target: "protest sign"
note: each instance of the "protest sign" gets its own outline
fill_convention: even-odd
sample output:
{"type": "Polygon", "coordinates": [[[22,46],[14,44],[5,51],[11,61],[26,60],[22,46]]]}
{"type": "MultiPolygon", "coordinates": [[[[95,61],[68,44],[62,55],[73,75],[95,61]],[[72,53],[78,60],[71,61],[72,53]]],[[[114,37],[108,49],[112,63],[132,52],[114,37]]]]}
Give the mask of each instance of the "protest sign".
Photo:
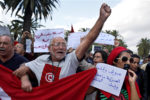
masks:
{"type": "Polygon", "coordinates": [[[48,52],[48,47],[50,43],[50,40],[55,37],[60,37],[64,38],[64,29],[44,29],[42,30],[37,30],[35,33],[34,40],[35,38],[34,45],[34,50],[35,54],[37,52],[48,52]]]}
{"type": "Polygon", "coordinates": [[[94,43],[97,43],[109,45],[114,45],[114,41],[115,37],[114,36],[110,34],[104,33],[101,32],[97,39],[96,39],[94,43]]]}
{"type": "Polygon", "coordinates": [[[97,70],[97,73],[93,81],[92,80],[91,86],[93,86],[107,92],[117,96],[119,96],[121,90],[125,77],[127,71],[123,69],[119,68],[117,68],[117,67],[102,63],[98,63],[96,66],[97,70]]]}
{"type": "MultiPolygon", "coordinates": [[[[84,37],[88,34],[89,31],[85,32],[77,32],[73,34],[70,34],[70,36],[68,36],[68,48],[72,47],[72,48],[76,49],[79,45],[81,43],[80,39],[84,37]]],[[[110,45],[114,45],[114,41],[115,37],[114,36],[110,34],[104,33],[101,32],[100,34],[94,42],[95,43],[103,44],[110,45]]]]}
{"type": "Polygon", "coordinates": [[[69,35],[71,36],[68,36],[67,49],[71,48],[70,47],[74,49],[76,49],[79,45],[81,41],[82,36],[83,37],[86,36],[87,32],[76,32],[72,34],[69,35]]]}
{"type": "Polygon", "coordinates": [[[31,47],[32,41],[30,39],[26,39],[26,51],[27,53],[31,53],[31,47]]]}

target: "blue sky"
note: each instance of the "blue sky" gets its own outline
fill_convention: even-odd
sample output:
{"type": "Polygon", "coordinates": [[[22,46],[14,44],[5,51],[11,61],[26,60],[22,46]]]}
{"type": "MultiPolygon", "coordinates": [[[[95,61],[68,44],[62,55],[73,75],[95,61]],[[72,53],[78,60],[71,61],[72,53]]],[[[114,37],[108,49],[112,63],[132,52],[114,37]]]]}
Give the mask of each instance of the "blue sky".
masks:
{"type": "MultiPolygon", "coordinates": [[[[56,9],[53,10],[53,20],[51,21],[49,17],[46,21],[43,20],[38,23],[45,25],[45,27],[41,29],[63,28],[69,30],[70,30],[72,24],[76,32],[81,28],[92,28],[92,27],[97,19],[99,14],[99,10],[102,3],[104,2],[108,4],[111,8],[112,9],[112,13],[111,15],[106,22],[103,28],[103,30],[117,30],[122,37],[120,38],[125,41],[128,46],[128,50],[129,49],[133,50],[136,54],[137,50],[137,49],[136,45],[139,43],[141,38],[146,38],[150,39],[150,27],[149,29],[150,23],[150,9],[149,4],[150,6],[150,0],[60,0],[60,2],[56,9]]],[[[6,23],[8,23],[15,17],[10,17],[10,12],[5,15],[5,11],[3,11],[0,7],[0,20],[6,23]]]]}

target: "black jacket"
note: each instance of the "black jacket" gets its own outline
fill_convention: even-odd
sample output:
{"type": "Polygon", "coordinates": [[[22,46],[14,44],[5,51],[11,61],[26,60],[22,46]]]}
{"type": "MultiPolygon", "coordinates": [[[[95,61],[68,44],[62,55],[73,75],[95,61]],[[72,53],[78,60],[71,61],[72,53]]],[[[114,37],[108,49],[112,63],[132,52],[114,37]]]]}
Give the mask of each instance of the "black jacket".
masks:
{"type": "Polygon", "coordinates": [[[149,97],[150,95],[150,63],[148,63],[146,67],[145,73],[146,71],[147,75],[147,80],[148,88],[147,89],[149,97]]]}
{"type": "Polygon", "coordinates": [[[138,76],[137,81],[140,91],[140,92],[142,96],[142,100],[148,100],[148,95],[147,86],[148,88],[147,81],[147,73],[143,70],[139,68],[138,68],[136,72],[135,72],[137,76],[138,76]]]}

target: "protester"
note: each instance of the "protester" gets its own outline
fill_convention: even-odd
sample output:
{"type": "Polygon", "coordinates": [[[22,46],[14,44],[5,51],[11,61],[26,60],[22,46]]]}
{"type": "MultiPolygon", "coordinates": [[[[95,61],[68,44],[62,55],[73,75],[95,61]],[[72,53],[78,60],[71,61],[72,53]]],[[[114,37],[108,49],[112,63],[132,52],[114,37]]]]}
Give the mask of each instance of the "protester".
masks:
{"type": "Polygon", "coordinates": [[[146,67],[145,73],[146,71],[147,75],[147,79],[148,81],[147,80],[148,88],[147,87],[148,94],[148,100],[150,100],[150,63],[148,63],[146,67]]]}
{"type": "MultiPolygon", "coordinates": [[[[107,99],[114,100],[140,100],[141,96],[139,92],[138,85],[136,84],[136,80],[137,76],[136,75],[132,70],[128,69],[127,76],[126,75],[125,80],[124,82],[119,96],[117,96],[113,95],[101,90],[99,90],[99,93],[97,97],[97,100],[107,100],[105,99],[109,100],[107,99]]],[[[129,67],[130,62],[131,61],[129,61],[131,57],[126,48],[122,47],[117,47],[113,49],[107,59],[107,64],[113,65],[119,68],[122,68],[123,69],[125,65],[128,65],[129,67]]]]}
{"type": "Polygon", "coordinates": [[[19,77],[21,77],[22,84],[22,88],[26,91],[31,91],[32,89],[32,87],[26,75],[31,69],[33,73],[34,72],[38,80],[39,85],[45,84],[51,82],[56,81],[62,78],[70,75],[76,73],[76,70],[78,66],[80,59],[81,61],[86,51],[87,49],[88,51],[89,46],[92,44],[99,34],[106,20],[110,15],[111,14],[111,10],[109,6],[106,4],[102,4],[100,11],[100,15],[98,19],[93,27],[75,51],[66,55],[67,50],[66,47],[66,42],[63,38],[59,37],[56,37],[52,39],[48,48],[50,55],[45,55],[41,56],[34,60],[21,66],[19,69],[14,72],[15,75],[19,77]]]}
{"type": "Polygon", "coordinates": [[[1,64],[6,67],[14,71],[15,70],[18,68],[19,68],[20,65],[26,62],[28,62],[28,60],[26,58],[15,53],[14,52],[14,42],[11,36],[9,35],[4,34],[0,36],[0,64],[1,64]]]}
{"type": "Polygon", "coordinates": [[[140,92],[142,96],[142,100],[147,100],[148,99],[147,86],[147,76],[145,72],[143,71],[145,70],[140,69],[140,64],[139,66],[140,58],[137,54],[134,54],[130,57],[132,57],[132,60],[130,62],[130,69],[135,72],[137,76],[137,80],[136,80],[138,84],[140,91],[140,92]]]}
{"type": "MultiPolygon", "coordinates": [[[[95,53],[93,55],[93,60],[95,67],[97,63],[106,63],[107,62],[107,58],[108,56],[106,52],[102,50],[97,50],[99,51],[95,51],[95,53]]],[[[90,95],[87,95],[85,100],[96,100],[97,94],[97,89],[96,89],[92,87],[90,87],[91,91],[89,92],[92,92],[88,94],[90,95]]]]}
{"type": "Polygon", "coordinates": [[[100,51],[95,51],[95,53],[93,55],[93,60],[95,67],[97,63],[106,63],[107,62],[107,58],[108,56],[106,52],[102,50],[98,50],[100,51]]]}
{"type": "Polygon", "coordinates": [[[34,39],[31,34],[30,32],[26,31],[24,31],[22,35],[21,40],[18,41],[21,43],[23,43],[25,51],[26,51],[27,47],[26,49],[26,43],[28,38],[31,42],[31,45],[28,47],[32,47],[30,48],[31,50],[31,54],[33,51],[33,47],[34,39]]]}
{"type": "Polygon", "coordinates": [[[15,45],[15,49],[14,49],[16,53],[21,55],[24,56],[25,52],[24,45],[22,43],[18,43],[15,45]]]}
{"type": "Polygon", "coordinates": [[[146,69],[146,67],[149,61],[148,60],[148,56],[144,58],[143,57],[143,62],[141,66],[141,69],[145,71],[146,69]]]}
{"type": "Polygon", "coordinates": [[[20,43],[16,43],[15,48],[14,47],[15,53],[16,53],[20,55],[25,57],[26,58],[30,61],[35,59],[34,55],[31,53],[29,53],[25,52],[24,45],[25,44],[20,43]]]}

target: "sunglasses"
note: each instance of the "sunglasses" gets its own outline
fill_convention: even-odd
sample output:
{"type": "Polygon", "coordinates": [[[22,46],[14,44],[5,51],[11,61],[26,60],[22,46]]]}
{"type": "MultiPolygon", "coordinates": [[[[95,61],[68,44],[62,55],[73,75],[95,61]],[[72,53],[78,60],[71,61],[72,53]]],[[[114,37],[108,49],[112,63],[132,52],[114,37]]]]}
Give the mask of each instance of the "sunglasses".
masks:
{"type": "Polygon", "coordinates": [[[129,60],[131,64],[132,62],[133,64],[133,58],[128,59],[128,57],[124,56],[120,59],[124,62],[125,62],[129,60]]]}

